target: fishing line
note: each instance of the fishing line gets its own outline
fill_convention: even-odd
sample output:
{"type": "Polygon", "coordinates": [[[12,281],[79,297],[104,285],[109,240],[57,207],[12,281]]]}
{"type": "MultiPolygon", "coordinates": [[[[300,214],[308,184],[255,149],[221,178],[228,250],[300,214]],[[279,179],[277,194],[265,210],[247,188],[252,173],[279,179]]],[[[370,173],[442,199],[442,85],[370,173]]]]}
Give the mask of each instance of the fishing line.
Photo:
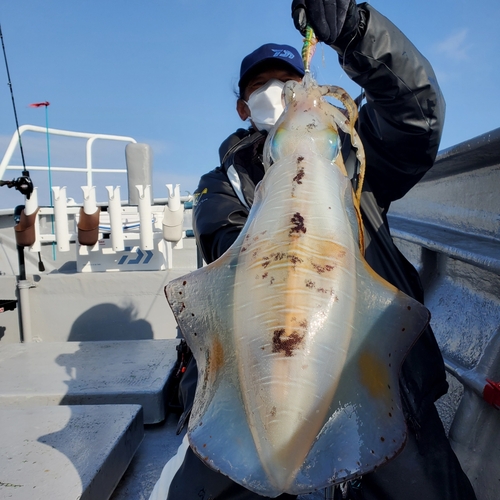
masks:
{"type": "MultiPolygon", "coordinates": [[[[45,113],[46,135],[47,153],[48,157],[47,161],[48,167],[49,197],[50,207],[54,209],[53,199],[52,182],[51,159],[50,148],[50,137],[48,115],[48,106],[51,104],[47,101],[43,102],[30,104],[30,107],[37,108],[41,107],[45,107],[45,113]]],[[[53,240],[52,245],[53,260],[56,261],[56,242],[53,240]]],[[[55,235],[55,225],[54,214],[52,214],[51,217],[52,234],[55,235]]]]}
{"type": "MultiPolygon", "coordinates": [[[[52,209],[54,209],[53,200],[52,186],[52,182],[50,146],[50,139],[48,119],[48,107],[49,103],[47,102],[44,104],[45,108],[46,132],[46,137],[48,160],[48,166],[49,188],[49,193],[50,205],[52,209]]],[[[52,243],[52,248],[53,260],[56,261],[56,243],[54,240],[52,243]]],[[[55,234],[55,218],[53,213],[51,217],[52,234],[55,234]]]]}

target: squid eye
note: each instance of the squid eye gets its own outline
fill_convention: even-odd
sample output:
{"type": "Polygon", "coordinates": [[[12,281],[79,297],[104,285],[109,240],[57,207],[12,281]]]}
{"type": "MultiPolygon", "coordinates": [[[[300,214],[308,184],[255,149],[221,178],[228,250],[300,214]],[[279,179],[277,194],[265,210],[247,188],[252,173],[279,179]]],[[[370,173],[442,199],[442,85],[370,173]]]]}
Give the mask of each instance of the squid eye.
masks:
{"type": "Polygon", "coordinates": [[[314,137],[317,153],[331,161],[334,161],[340,152],[341,146],[340,139],[338,133],[332,129],[326,129],[314,137]]]}
{"type": "Polygon", "coordinates": [[[271,162],[275,162],[293,152],[289,150],[290,146],[290,136],[293,134],[287,134],[287,131],[280,127],[275,131],[274,135],[271,140],[270,154],[271,158],[271,162]]]}

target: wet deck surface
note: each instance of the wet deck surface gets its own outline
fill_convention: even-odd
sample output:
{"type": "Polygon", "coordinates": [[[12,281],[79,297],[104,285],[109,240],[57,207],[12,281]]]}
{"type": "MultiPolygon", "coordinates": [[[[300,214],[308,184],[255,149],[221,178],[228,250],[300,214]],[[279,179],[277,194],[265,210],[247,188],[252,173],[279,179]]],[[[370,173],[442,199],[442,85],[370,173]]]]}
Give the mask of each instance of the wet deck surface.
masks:
{"type": "Polygon", "coordinates": [[[167,417],[164,423],[160,424],[145,426],[145,435],[142,443],[130,464],[120,483],[109,500],[147,500],[157,481],[165,464],[176,452],[182,440],[182,436],[176,436],[177,417],[174,414],[167,417]]]}

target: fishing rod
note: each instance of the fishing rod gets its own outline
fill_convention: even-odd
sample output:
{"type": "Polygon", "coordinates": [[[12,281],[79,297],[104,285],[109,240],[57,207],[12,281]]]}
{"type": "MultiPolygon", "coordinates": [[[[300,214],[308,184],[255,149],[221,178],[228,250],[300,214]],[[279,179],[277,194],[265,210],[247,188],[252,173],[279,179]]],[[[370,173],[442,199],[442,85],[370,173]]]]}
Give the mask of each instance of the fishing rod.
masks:
{"type": "MultiPolygon", "coordinates": [[[[34,188],[29,172],[26,168],[26,165],[19,126],[18,117],[8,63],[1,24],[0,25],[0,37],[10,92],[12,103],[22,162],[23,170],[21,176],[11,181],[4,181],[0,179],[0,187],[5,185],[9,188],[13,187],[26,197],[29,200],[34,188]]],[[[24,247],[18,244],[17,248],[20,274],[19,275],[22,282],[26,281],[26,273],[24,253],[24,247]]],[[[20,211],[25,207],[17,207],[14,215],[17,225],[21,218],[20,211]]],[[[42,261],[40,252],[38,252],[39,262],[38,267],[41,272],[46,270],[42,261]]]]}
{"type": "Polygon", "coordinates": [[[7,75],[8,84],[10,91],[18,137],[19,146],[21,154],[23,169],[22,176],[11,181],[6,181],[0,180],[0,186],[7,185],[8,189],[13,187],[29,199],[33,190],[33,184],[26,166],[20,132],[19,131],[19,126],[13,90],[4,42],[2,30],[0,24],[0,37],[7,75]]]}

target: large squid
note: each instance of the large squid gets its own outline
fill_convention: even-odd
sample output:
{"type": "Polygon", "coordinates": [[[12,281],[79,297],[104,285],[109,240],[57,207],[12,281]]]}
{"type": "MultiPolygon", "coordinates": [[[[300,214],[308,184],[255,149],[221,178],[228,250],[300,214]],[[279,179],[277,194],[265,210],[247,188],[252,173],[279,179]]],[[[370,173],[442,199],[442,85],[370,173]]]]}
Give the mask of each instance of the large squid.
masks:
{"type": "Polygon", "coordinates": [[[371,471],[400,453],[407,433],[400,404],[398,372],[406,354],[429,320],[427,309],[380,278],[364,260],[363,229],[359,206],[364,165],[363,147],[354,128],[358,110],[350,97],[341,88],[318,86],[308,71],[301,83],[288,82],[284,88],[285,111],[267,139],[264,151],[266,174],[256,190],[254,202],[243,230],[231,248],[217,261],[167,285],[166,295],[181,329],[194,354],[200,372],[188,433],[191,447],[206,464],[254,492],[273,498],[284,492],[300,494],[345,481],[371,471]],[[354,190],[340,154],[340,131],[350,136],[362,168],[354,190]],[[346,110],[342,111],[325,100],[329,94],[344,103],[346,110]]]}

